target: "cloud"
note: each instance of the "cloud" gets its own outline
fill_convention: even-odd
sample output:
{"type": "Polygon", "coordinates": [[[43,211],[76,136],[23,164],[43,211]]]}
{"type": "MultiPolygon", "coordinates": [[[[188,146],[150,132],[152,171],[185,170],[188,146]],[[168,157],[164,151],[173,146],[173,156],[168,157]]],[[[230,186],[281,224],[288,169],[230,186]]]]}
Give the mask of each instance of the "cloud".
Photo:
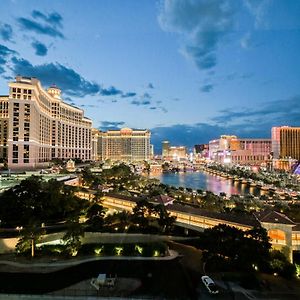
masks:
{"type": "Polygon", "coordinates": [[[0,64],[5,64],[10,58],[9,67],[14,75],[18,75],[38,78],[42,83],[43,85],[48,86],[55,84],[60,88],[65,95],[77,97],[92,96],[96,95],[107,96],[126,95],[131,93],[125,93],[113,86],[106,88],[102,88],[101,85],[96,82],[87,80],[73,69],[65,66],[57,62],[53,63],[47,63],[39,65],[33,65],[27,60],[19,57],[17,52],[2,45],[0,45],[0,64]],[[11,55],[15,55],[10,60],[11,55]]]}
{"type": "Polygon", "coordinates": [[[106,89],[101,89],[100,91],[100,95],[105,96],[110,96],[123,95],[123,92],[122,91],[118,89],[113,86],[110,87],[106,89]]]}
{"type": "Polygon", "coordinates": [[[151,104],[152,103],[148,100],[135,100],[131,101],[132,106],[133,105],[140,106],[146,106],[151,104]]]}
{"type": "Polygon", "coordinates": [[[226,126],[215,125],[207,123],[198,123],[196,124],[177,124],[169,126],[165,126],[157,127],[151,129],[151,141],[154,145],[155,150],[156,154],[161,152],[161,142],[164,140],[169,140],[172,145],[182,145],[186,146],[191,150],[195,144],[207,143],[211,140],[218,138],[224,134],[231,134],[236,135],[242,138],[270,138],[271,128],[269,125],[264,127],[256,126],[255,128],[235,126],[226,126]]]}
{"type": "Polygon", "coordinates": [[[158,107],[165,113],[167,113],[169,111],[164,107],[158,107]]]}
{"type": "Polygon", "coordinates": [[[269,6],[271,2],[270,0],[244,0],[244,3],[246,7],[253,16],[255,20],[255,28],[257,28],[266,27],[267,25],[265,18],[265,15],[269,6]]]}
{"type": "Polygon", "coordinates": [[[250,109],[246,108],[238,110],[231,110],[227,109],[219,111],[220,115],[213,118],[213,121],[219,124],[233,124],[231,123],[241,124],[245,123],[246,120],[258,126],[267,121],[270,124],[281,124],[300,125],[300,96],[297,95],[289,98],[266,102],[261,103],[256,109],[250,109]],[[287,107],[293,108],[291,110],[287,110],[287,107]]]}
{"type": "Polygon", "coordinates": [[[158,153],[161,151],[161,142],[164,140],[168,140],[173,145],[183,145],[189,147],[193,147],[193,144],[206,143],[210,140],[215,138],[222,134],[219,127],[207,124],[195,124],[191,125],[185,124],[174,124],[176,125],[156,127],[151,129],[151,142],[154,144],[155,152],[158,153]]]}
{"type": "Polygon", "coordinates": [[[211,92],[214,88],[214,85],[212,84],[207,84],[203,86],[202,85],[201,90],[202,92],[207,93],[211,92]]]}
{"type": "Polygon", "coordinates": [[[65,38],[63,34],[57,27],[58,26],[54,26],[51,24],[40,24],[39,22],[25,18],[21,17],[22,18],[17,18],[17,22],[18,22],[22,29],[35,32],[36,33],[46,35],[53,37],[58,37],[63,39],[65,38]]]}
{"type": "Polygon", "coordinates": [[[151,139],[155,147],[157,153],[161,151],[161,140],[169,140],[174,145],[185,145],[192,148],[194,144],[207,143],[211,140],[219,137],[224,134],[235,135],[241,138],[271,138],[271,128],[274,126],[281,126],[285,125],[292,126],[300,126],[300,94],[293,97],[263,103],[256,109],[224,110],[220,111],[220,115],[212,119],[213,123],[179,124],[168,126],[158,126],[151,129],[152,134],[151,139]],[[287,111],[287,107],[293,108],[287,111]]]}
{"type": "Polygon", "coordinates": [[[154,85],[151,83],[150,82],[147,86],[147,88],[152,89],[154,89],[154,85]]]}
{"type": "Polygon", "coordinates": [[[104,131],[116,129],[119,129],[126,123],[122,121],[102,121],[99,127],[99,129],[104,131]]]}
{"type": "Polygon", "coordinates": [[[47,48],[44,44],[38,41],[36,41],[32,42],[32,46],[35,50],[35,54],[39,56],[46,56],[47,54],[48,49],[47,48]]]}
{"type": "Polygon", "coordinates": [[[148,93],[147,92],[143,94],[142,98],[146,99],[150,99],[153,97],[148,93]]]}
{"type": "MultiPolygon", "coordinates": [[[[2,75],[2,79],[3,78],[8,81],[12,81],[13,79],[13,77],[5,75],[2,75]]],[[[2,67],[2,69],[3,69],[3,68],[2,67]]]]}
{"type": "Polygon", "coordinates": [[[254,36],[253,32],[247,32],[240,40],[240,45],[242,49],[248,50],[259,47],[260,46],[264,43],[261,42],[258,42],[255,38],[255,34],[254,36]]]}
{"type": "Polygon", "coordinates": [[[135,92],[126,92],[128,93],[123,93],[121,97],[123,98],[134,97],[137,95],[135,92]]]}
{"type": "Polygon", "coordinates": [[[184,1],[178,0],[165,0],[160,12],[158,19],[161,27],[163,30],[180,34],[184,41],[184,45],[182,51],[185,55],[193,61],[200,70],[205,70],[210,69],[216,65],[217,61],[216,52],[222,40],[233,28],[233,18],[235,10],[234,1],[224,0],[225,1],[213,0],[208,1],[204,0],[188,0],[184,1]]]}
{"type": "MultiPolygon", "coordinates": [[[[94,82],[89,81],[84,78],[74,70],[63,65],[59,63],[47,63],[39,65],[32,65],[29,61],[15,57],[13,57],[11,61],[12,63],[11,69],[15,75],[19,74],[23,76],[36,77],[45,85],[50,85],[54,83],[61,88],[64,93],[68,95],[74,96],[81,97],[88,95],[95,95],[100,93],[101,89],[100,85],[94,82]]],[[[0,49],[0,57],[1,55],[1,47],[0,49]]]]}
{"type": "Polygon", "coordinates": [[[248,32],[241,38],[240,43],[240,44],[243,49],[247,49],[251,48],[253,43],[252,42],[252,37],[250,32],[248,32]]]}
{"type": "Polygon", "coordinates": [[[56,27],[58,27],[62,28],[62,22],[63,18],[62,17],[59,13],[55,12],[49,13],[51,14],[46,15],[43,13],[39,11],[35,10],[33,10],[31,16],[35,19],[40,19],[56,27]]]}
{"type": "Polygon", "coordinates": [[[78,106],[81,106],[79,107],[86,108],[94,108],[98,106],[91,104],[82,104],[78,106]]]}
{"type": "Polygon", "coordinates": [[[69,97],[64,97],[64,101],[69,102],[74,102],[72,101],[74,100],[69,97]]]}
{"type": "MultiPolygon", "coordinates": [[[[0,44],[0,63],[1,65],[5,65],[7,61],[11,55],[17,54],[17,52],[5,46],[0,44]]],[[[2,68],[3,70],[3,67],[2,68]]]]}
{"type": "Polygon", "coordinates": [[[216,82],[221,83],[225,83],[233,81],[237,81],[238,82],[244,80],[246,80],[252,77],[253,77],[253,73],[247,72],[249,73],[243,73],[233,72],[225,75],[213,76],[211,78],[207,78],[202,81],[202,86],[200,87],[200,91],[203,93],[209,93],[213,91],[217,85],[216,82]]]}
{"type": "Polygon", "coordinates": [[[253,73],[247,73],[239,74],[235,72],[236,73],[231,73],[225,76],[224,79],[228,81],[237,80],[241,80],[248,79],[252,77],[253,77],[253,73]]]}
{"type": "Polygon", "coordinates": [[[12,28],[9,24],[1,23],[0,24],[0,37],[5,41],[12,41],[13,32],[12,28]]]}

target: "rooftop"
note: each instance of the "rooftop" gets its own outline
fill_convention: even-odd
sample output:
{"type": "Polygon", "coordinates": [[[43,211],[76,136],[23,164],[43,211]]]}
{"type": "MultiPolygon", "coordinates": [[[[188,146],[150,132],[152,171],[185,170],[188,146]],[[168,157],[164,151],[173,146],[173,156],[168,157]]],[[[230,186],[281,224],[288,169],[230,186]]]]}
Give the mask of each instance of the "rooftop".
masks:
{"type": "Polygon", "coordinates": [[[255,211],[254,215],[259,222],[270,223],[281,224],[290,225],[294,225],[296,224],[285,215],[276,211],[264,210],[266,211],[256,212],[255,211]]]}

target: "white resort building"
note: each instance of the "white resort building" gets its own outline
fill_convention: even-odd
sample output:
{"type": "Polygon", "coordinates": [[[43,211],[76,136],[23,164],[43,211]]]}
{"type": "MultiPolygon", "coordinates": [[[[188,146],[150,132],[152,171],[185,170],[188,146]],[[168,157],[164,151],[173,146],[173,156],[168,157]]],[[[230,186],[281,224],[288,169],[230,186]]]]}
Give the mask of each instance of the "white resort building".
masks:
{"type": "Polygon", "coordinates": [[[85,161],[91,159],[92,151],[92,121],[84,116],[83,110],[66,103],[61,98],[61,90],[55,86],[50,87],[47,91],[43,89],[38,79],[34,78],[17,76],[15,81],[9,83],[9,96],[0,96],[0,159],[4,162],[6,161],[9,169],[31,169],[47,166],[49,161],[56,158],[62,159],[77,158],[85,161]]]}

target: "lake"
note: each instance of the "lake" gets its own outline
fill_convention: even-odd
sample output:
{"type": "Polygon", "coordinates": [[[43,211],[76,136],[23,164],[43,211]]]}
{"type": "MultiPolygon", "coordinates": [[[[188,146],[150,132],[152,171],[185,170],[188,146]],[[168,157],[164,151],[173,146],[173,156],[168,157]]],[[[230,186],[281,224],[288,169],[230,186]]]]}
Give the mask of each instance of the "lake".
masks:
{"type": "Polygon", "coordinates": [[[177,187],[181,186],[187,188],[207,190],[212,192],[219,195],[222,191],[228,195],[237,194],[252,194],[256,196],[260,195],[260,190],[252,187],[247,186],[238,182],[234,182],[231,180],[211,174],[201,171],[197,172],[175,173],[161,173],[157,175],[150,175],[151,178],[156,178],[160,180],[164,184],[165,184],[177,187]]]}

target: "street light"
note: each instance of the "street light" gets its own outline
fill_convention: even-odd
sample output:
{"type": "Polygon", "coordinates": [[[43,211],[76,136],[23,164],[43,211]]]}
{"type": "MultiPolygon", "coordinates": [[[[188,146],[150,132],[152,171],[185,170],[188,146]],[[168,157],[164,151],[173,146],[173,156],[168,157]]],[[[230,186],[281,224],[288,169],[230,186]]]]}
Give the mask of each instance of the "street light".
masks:
{"type": "Polygon", "coordinates": [[[19,235],[20,233],[23,228],[22,226],[17,226],[16,229],[17,231],[18,229],[19,235]]]}

